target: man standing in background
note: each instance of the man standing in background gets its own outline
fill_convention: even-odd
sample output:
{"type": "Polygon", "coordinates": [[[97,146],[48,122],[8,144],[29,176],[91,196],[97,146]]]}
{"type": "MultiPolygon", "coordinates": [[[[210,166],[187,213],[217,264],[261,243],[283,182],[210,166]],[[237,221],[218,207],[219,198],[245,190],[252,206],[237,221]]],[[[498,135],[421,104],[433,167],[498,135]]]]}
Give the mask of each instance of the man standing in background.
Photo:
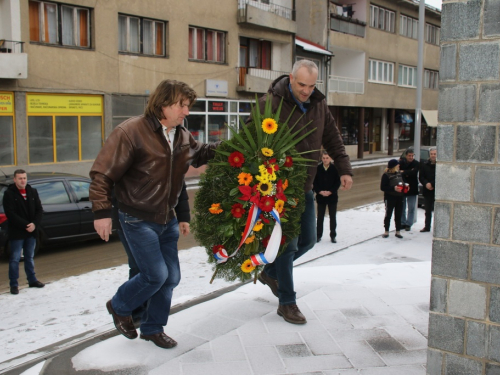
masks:
{"type": "Polygon", "coordinates": [[[418,175],[420,163],[414,158],[414,152],[411,148],[406,151],[406,159],[402,159],[400,162],[400,172],[403,178],[404,182],[409,184],[409,191],[404,194],[401,217],[401,229],[405,229],[406,231],[410,231],[415,219],[415,210],[418,193],[418,175]]]}
{"type": "Polygon", "coordinates": [[[429,151],[430,158],[427,162],[421,164],[421,166],[419,178],[420,182],[423,186],[424,206],[425,210],[425,227],[419,232],[430,232],[431,228],[432,212],[434,210],[435,192],[435,179],[436,169],[437,151],[435,148],[431,148],[429,151]]]}

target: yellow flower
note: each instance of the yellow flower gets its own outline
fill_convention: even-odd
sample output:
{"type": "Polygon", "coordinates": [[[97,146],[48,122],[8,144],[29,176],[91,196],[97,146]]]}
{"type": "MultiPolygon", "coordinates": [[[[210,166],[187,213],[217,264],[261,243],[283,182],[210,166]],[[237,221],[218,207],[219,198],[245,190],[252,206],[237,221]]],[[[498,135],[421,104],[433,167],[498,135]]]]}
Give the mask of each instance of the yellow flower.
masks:
{"type": "Polygon", "coordinates": [[[262,228],[264,224],[263,223],[261,220],[258,220],[255,225],[253,229],[254,232],[260,231],[262,228]]]}
{"type": "Polygon", "coordinates": [[[270,134],[271,134],[275,133],[278,127],[278,126],[275,120],[271,118],[267,118],[263,120],[262,124],[262,128],[265,133],[270,134]]]}
{"type": "Polygon", "coordinates": [[[278,199],[275,204],[275,207],[279,214],[280,213],[281,213],[284,207],[284,202],[285,201],[278,199]]]}
{"type": "Polygon", "coordinates": [[[219,214],[223,212],[223,211],[220,207],[220,203],[215,203],[211,205],[211,208],[209,208],[209,212],[213,214],[219,214]]]}
{"type": "Polygon", "coordinates": [[[247,239],[245,240],[245,244],[249,244],[253,242],[255,238],[255,235],[254,235],[247,237],[247,239]]]}
{"type": "Polygon", "coordinates": [[[242,172],[238,176],[238,181],[240,185],[244,185],[248,186],[251,182],[253,179],[252,175],[251,174],[242,172]]]}
{"type": "Polygon", "coordinates": [[[241,269],[242,271],[246,273],[249,273],[255,269],[255,267],[251,261],[252,260],[248,259],[242,264],[241,269]]]}
{"type": "Polygon", "coordinates": [[[261,151],[264,156],[269,157],[273,156],[274,153],[272,149],[266,148],[262,148],[261,151]]]}
{"type": "Polygon", "coordinates": [[[262,183],[268,183],[270,180],[270,175],[266,173],[261,174],[260,176],[256,176],[255,178],[262,183]]]}
{"type": "Polygon", "coordinates": [[[257,185],[257,190],[259,190],[264,196],[269,195],[271,194],[272,190],[272,184],[269,182],[262,182],[257,185]]]}
{"type": "Polygon", "coordinates": [[[268,177],[269,181],[275,181],[277,177],[274,171],[273,172],[273,173],[268,175],[270,176],[268,177]]]}

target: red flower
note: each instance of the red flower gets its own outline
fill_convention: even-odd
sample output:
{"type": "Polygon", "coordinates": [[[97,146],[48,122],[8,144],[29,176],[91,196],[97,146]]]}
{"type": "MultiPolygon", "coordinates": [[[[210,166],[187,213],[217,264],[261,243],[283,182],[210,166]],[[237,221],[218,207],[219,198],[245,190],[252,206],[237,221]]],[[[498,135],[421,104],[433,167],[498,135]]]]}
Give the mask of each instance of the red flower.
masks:
{"type": "Polygon", "coordinates": [[[280,245],[284,245],[286,241],[286,237],[284,236],[283,235],[280,243],[280,245]]]}
{"type": "Polygon", "coordinates": [[[286,167],[292,167],[293,165],[293,160],[291,156],[286,156],[285,162],[283,166],[286,167]]]}
{"type": "Polygon", "coordinates": [[[245,214],[245,210],[243,208],[242,204],[238,203],[236,203],[232,206],[231,213],[235,218],[240,218],[245,214]]]}
{"type": "Polygon", "coordinates": [[[252,193],[252,188],[249,186],[238,186],[238,188],[243,195],[238,199],[245,201],[246,201],[250,200],[252,193]]]}
{"type": "Polygon", "coordinates": [[[284,207],[281,212],[280,214],[279,212],[279,216],[280,218],[284,216],[286,211],[286,210],[284,207]]]}
{"type": "Polygon", "coordinates": [[[265,248],[268,246],[268,243],[270,239],[270,235],[266,236],[266,237],[262,239],[262,243],[265,248]]]}
{"type": "Polygon", "coordinates": [[[276,188],[276,197],[279,199],[285,201],[283,202],[287,202],[287,198],[284,192],[282,181],[281,179],[277,181],[276,188]]]}
{"type": "Polygon", "coordinates": [[[215,254],[221,250],[224,249],[223,245],[214,245],[212,249],[213,253],[215,254]]]}
{"type": "Polygon", "coordinates": [[[260,217],[260,220],[266,224],[269,224],[270,222],[270,220],[266,218],[263,214],[260,214],[259,219],[260,217]]]}
{"type": "Polygon", "coordinates": [[[231,153],[228,159],[229,162],[232,167],[236,167],[238,168],[242,167],[243,164],[245,160],[243,154],[237,151],[231,153]]]}
{"type": "Polygon", "coordinates": [[[266,197],[261,198],[259,203],[258,204],[259,208],[263,211],[268,212],[272,211],[275,205],[275,201],[272,197],[268,196],[264,196],[266,197]]]}

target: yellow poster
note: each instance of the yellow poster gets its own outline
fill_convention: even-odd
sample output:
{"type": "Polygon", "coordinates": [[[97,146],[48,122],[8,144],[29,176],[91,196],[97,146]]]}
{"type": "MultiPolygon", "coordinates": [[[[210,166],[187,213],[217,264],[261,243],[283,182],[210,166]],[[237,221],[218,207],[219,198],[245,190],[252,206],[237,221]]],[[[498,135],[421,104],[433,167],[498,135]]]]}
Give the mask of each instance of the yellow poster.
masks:
{"type": "Polygon", "coordinates": [[[80,114],[85,113],[102,114],[102,96],[91,96],[69,95],[57,95],[35,94],[27,94],[27,110],[28,114],[39,113],[48,113],[52,114],[63,113],[75,113],[80,114]]]}
{"type": "Polygon", "coordinates": [[[0,114],[13,114],[13,97],[14,97],[12,93],[8,93],[0,92],[0,114]]]}

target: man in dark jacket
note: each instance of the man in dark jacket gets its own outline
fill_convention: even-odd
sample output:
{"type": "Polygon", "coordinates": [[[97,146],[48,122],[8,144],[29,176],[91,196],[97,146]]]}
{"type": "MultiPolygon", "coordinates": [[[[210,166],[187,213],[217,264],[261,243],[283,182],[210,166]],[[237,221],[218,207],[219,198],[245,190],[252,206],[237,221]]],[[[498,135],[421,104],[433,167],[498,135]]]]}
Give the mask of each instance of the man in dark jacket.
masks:
{"type": "MultiPolygon", "coordinates": [[[[279,121],[284,122],[290,117],[289,124],[297,124],[296,129],[302,128],[299,136],[315,128],[313,133],[301,140],[296,146],[298,152],[312,151],[305,156],[311,159],[319,160],[320,150],[322,146],[333,159],[340,176],[342,189],[349,190],[352,185],[352,168],[341,137],[323,94],[315,87],[318,75],[318,68],[314,62],[307,60],[299,60],[294,65],[291,74],[279,77],[271,85],[267,94],[260,98],[259,103],[262,112],[268,95],[271,99],[273,112],[275,112],[283,99],[279,121]]],[[[304,188],[305,210],[301,217],[301,232],[299,236],[291,241],[286,250],[272,263],[267,265],[258,277],[259,281],[269,286],[275,296],[279,297],[279,305],[277,313],[288,322],[296,324],[306,324],[306,319],[297,306],[293,282],[293,262],[313,247],[316,242],[316,223],[313,192],[312,187],[318,166],[314,163],[308,167],[308,176],[304,188]]]]}
{"type": "Polygon", "coordinates": [[[8,220],[8,232],[10,251],[9,271],[10,289],[10,294],[18,294],[19,263],[22,251],[24,250],[24,265],[25,271],[28,281],[29,287],[34,287],[41,288],[45,286],[42,282],[38,281],[35,275],[34,262],[34,254],[37,238],[37,230],[42,219],[43,209],[36,189],[27,184],[27,175],[24,170],[19,169],[14,172],[13,184],[9,185],[8,189],[5,191],[3,199],[3,207],[8,220]]]}
{"type": "Polygon", "coordinates": [[[419,177],[420,182],[423,186],[424,205],[425,211],[425,227],[419,232],[430,232],[432,216],[432,211],[434,210],[435,192],[435,180],[436,168],[437,150],[434,148],[432,148],[428,151],[430,156],[428,161],[424,163],[421,163],[421,167],[419,177]]]}
{"type": "Polygon", "coordinates": [[[331,159],[326,151],[322,154],[322,162],[319,166],[318,164],[317,173],[314,180],[313,188],[316,194],[317,210],[317,243],[322,239],[324,218],[327,205],[330,218],[330,237],[332,243],[336,243],[336,217],[338,198],[338,194],[337,192],[340,187],[340,177],[331,159]]]}
{"type": "Polygon", "coordinates": [[[408,149],[406,153],[406,158],[400,162],[400,172],[403,178],[404,182],[409,184],[409,191],[404,194],[402,206],[401,219],[401,228],[410,231],[415,217],[415,210],[418,193],[418,180],[419,162],[414,159],[414,153],[413,149],[408,149]]]}
{"type": "Polygon", "coordinates": [[[137,275],[123,284],[106,306],[113,319],[116,329],[127,338],[134,339],[138,336],[131,317],[132,312],[146,302],[147,307],[141,318],[141,338],[165,349],[175,347],[178,343],[164,333],[170,310],[173,291],[180,281],[180,270],[177,246],[179,231],[184,232],[183,223],[179,224],[174,211],[184,184],[184,177],[190,165],[197,167],[204,164],[213,157],[218,143],[209,145],[198,142],[182,124],[196,98],[196,93],[185,83],[167,79],[160,83],[149,99],[144,115],[132,118],[117,126],[109,136],[91,168],[90,175],[91,179],[90,194],[95,218],[94,225],[97,232],[106,242],[111,234],[112,192],[114,188],[119,210],[119,218],[123,234],[140,271],[137,275]]]}

